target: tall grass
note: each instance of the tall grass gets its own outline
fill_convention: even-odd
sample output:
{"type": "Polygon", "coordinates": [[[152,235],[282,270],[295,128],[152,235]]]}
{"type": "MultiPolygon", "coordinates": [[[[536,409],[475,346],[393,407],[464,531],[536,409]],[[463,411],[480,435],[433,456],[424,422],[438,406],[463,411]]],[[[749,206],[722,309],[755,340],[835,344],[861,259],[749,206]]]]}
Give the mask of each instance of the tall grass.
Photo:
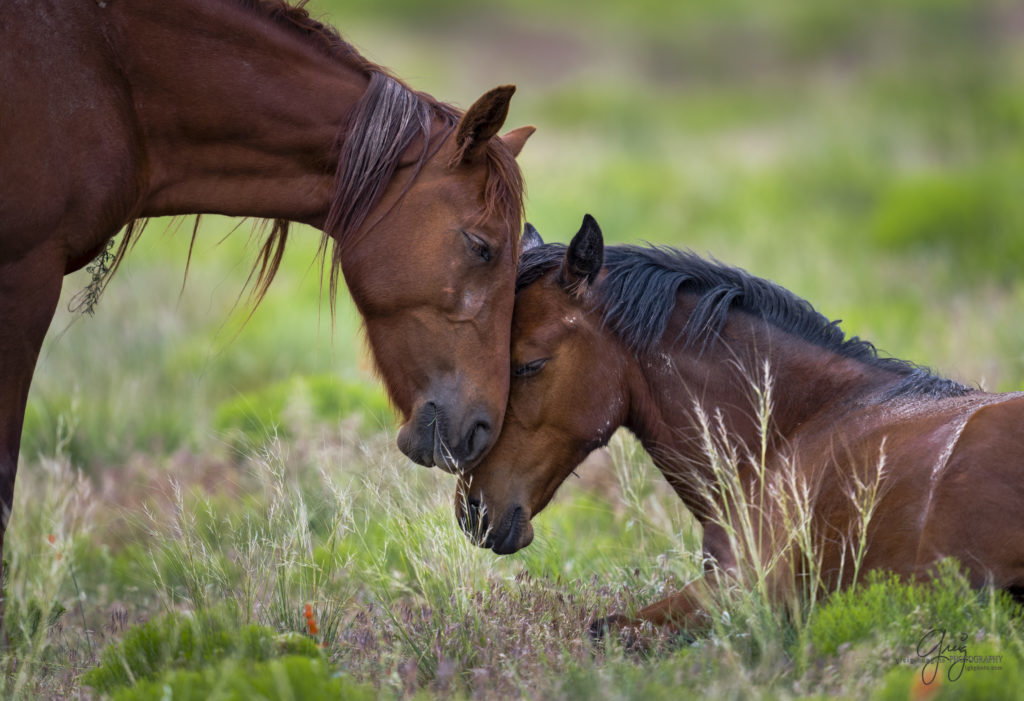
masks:
{"type": "MultiPolygon", "coordinates": [[[[19,632],[4,659],[6,695],[60,697],[77,693],[81,684],[122,698],[147,698],[154,689],[172,688],[183,698],[202,698],[213,689],[242,687],[275,673],[296,691],[304,678],[312,698],[329,698],[332,677],[379,698],[422,693],[435,697],[640,698],[691,694],[799,698],[812,691],[857,696],[909,681],[922,666],[899,661],[915,657],[915,643],[931,626],[968,634],[971,647],[1004,656],[1005,674],[1016,673],[1023,651],[1019,621],[1001,595],[973,591],[952,567],[932,585],[911,585],[877,576],[856,589],[830,598],[807,572],[815,560],[798,556],[807,542],[804,489],[788,477],[762,491],[734,485],[738,454],[710,416],[705,428],[731,508],[761,509],[761,498],[785,500],[771,489],[790,489],[790,531],[781,540],[765,538],[753,516],[728,531],[745,569],[721,577],[718,595],[708,600],[709,632],[684,639],[654,634],[648,652],[639,656],[612,639],[596,647],[585,632],[591,621],[615,612],[632,613],[701,575],[700,533],[678,499],[665,488],[635,441],[618,433],[610,447],[613,476],[583,473],[580,488],[568,485],[536,522],[536,543],[519,554],[500,558],[471,544],[455,525],[451,476],[411,466],[395,452],[390,435],[367,438],[352,428],[326,439],[319,434],[253,448],[237,463],[224,464],[220,487],[186,464],[126,466],[121,488],[97,494],[64,460],[33,462],[22,484],[9,544],[9,625],[19,632]],[[101,518],[101,510],[128,509],[122,519],[101,518]],[[779,602],[779,577],[793,595],[779,602]]],[[[979,672],[967,675],[963,689],[988,677],[979,672]]]]}
{"type": "Polygon", "coordinates": [[[76,576],[81,545],[90,539],[94,525],[95,495],[90,482],[73,468],[61,449],[66,445],[71,429],[65,429],[57,440],[58,454],[39,461],[31,472],[23,477],[20,491],[31,504],[20,509],[5,536],[4,561],[4,633],[8,648],[2,660],[4,674],[0,679],[0,693],[14,697],[73,684],[74,679],[92,660],[99,644],[83,624],[88,589],[93,583],[76,576]]]}

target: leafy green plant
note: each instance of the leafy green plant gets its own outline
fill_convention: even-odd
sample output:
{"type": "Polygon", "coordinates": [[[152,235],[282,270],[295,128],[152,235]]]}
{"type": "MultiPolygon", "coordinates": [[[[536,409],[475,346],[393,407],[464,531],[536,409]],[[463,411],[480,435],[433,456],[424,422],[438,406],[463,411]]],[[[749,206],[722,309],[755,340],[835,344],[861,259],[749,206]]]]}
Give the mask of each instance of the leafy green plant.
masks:
{"type": "Polygon", "coordinates": [[[224,660],[252,663],[286,655],[296,655],[319,659],[320,651],[313,641],[302,635],[280,635],[271,628],[255,625],[242,625],[231,609],[221,607],[216,610],[186,615],[170,614],[129,629],[121,641],[102,651],[99,665],[82,675],[82,682],[101,693],[109,693],[121,687],[130,687],[147,680],[154,680],[170,670],[197,670],[215,667],[224,660]]]}
{"type": "Polygon", "coordinates": [[[344,699],[354,701],[368,701],[381,697],[372,685],[357,683],[346,675],[339,675],[325,661],[304,656],[285,656],[254,664],[236,659],[227,659],[198,670],[175,670],[166,673],[159,678],[143,682],[135,686],[119,690],[112,694],[113,701],[145,701],[156,698],[171,698],[183,701],[205,701],[212,698],[236,701],[260,698],[265,699],[301,699],[305,701],[344,699]]]}
{"type": "Polygon", "coordinates": [[[1019,606],[1005,593],[973,589],[955,561],[949,560],[936,565],[936,578],[925,583],[905,582],[890,574],[873,571],[864,586],[835,593],[815,613],[808,624],[807,639],[817,653],[835,655],[840,647],[854,645],[879,639],[900,640],[909,643],[917,640],[932,628],[953,631],[984,631],[997,636],[1010,634],[1014,627],[1013,622],[1021,613],[1019,606]]]}

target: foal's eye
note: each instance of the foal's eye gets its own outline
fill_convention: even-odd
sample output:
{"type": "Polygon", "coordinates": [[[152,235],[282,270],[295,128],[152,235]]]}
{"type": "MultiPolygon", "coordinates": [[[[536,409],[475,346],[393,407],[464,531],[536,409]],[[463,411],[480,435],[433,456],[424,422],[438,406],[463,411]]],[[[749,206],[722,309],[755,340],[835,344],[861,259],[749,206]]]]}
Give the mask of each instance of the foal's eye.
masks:
{"type": "Polygon", "coordinates": [[[469,247],[472,252],[485,262],[489,262],[492,256],[490,247],[486,241],[475,235],[466,232],[462,232],[469,247]]]}
{"type": "Polygon", "coordinates": [[[519,378],[526,378],[537,374],[544,366],[548,362],[548,358],[537,359],[514,367],[513,372],[514,377],[519,378]]]}

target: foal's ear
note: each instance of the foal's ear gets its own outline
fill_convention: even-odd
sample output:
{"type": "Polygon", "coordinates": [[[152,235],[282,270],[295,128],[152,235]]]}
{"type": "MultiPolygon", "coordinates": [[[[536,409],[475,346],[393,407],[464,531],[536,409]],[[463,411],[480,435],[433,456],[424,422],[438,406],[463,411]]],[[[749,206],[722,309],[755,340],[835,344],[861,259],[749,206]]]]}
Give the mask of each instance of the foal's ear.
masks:
{"type": "Polygon", "coordinates": [[[585,214],[581,228],[573,238],[568,247],[561,272],[562,283],[566,290],[577,296],[582,295],[590,284],[595,280],[603,265],[604,253],[603,235],[595,219],[589,214],[585,214]]]}
{"type": "Polygon", "coordinates": [[[521,251],[525,252],[526,251],[544,244],[544,242],[539,233],[533,225],[526,221],[521,241],[521,251]]]}
{"type": "Polygon", "coordinates": [[[476,101],[463,116],[458,125],[456,132],[456,153],[452,161],[453,166],[473,160],[482,153],[489,139],[496,135],[507,117],[510,100],[516,88],[513,84],[497,87],[487,92],[476,101]]]}

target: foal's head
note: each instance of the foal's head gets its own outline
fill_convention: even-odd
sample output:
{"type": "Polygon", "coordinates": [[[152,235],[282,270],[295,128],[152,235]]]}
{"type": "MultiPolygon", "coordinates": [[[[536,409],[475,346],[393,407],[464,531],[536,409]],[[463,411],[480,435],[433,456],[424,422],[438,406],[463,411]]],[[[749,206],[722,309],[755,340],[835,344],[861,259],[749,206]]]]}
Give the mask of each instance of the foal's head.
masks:
{"type": "Polygon", "coordinates": [[[503,555],[528,546],[534,534],[529,520],[546,505],[558,487],[591,450],[607,441],[611,434],[624,421],[627,408],[625,380],[629,351],[602,323],[600,311],[595,310],[595,290],[603,263],[603,238],[595,220],[588,215],[568,247],[543,244],[532,230],[525,238],[512,325],[512,379],[504,426],[495,446],[475,471],[460,477],[456,497],[456,514],[460,523],[479,544],[503,555]]]}
{"type": "MultiPolygon", "coordinates": [[[[366,333],[381,376],[404,421],[398,435],[398,447],[416,463],[456,471],[471,468],[492,445],[501,426],[507,401],[509,339],[521,226],[522,182],[514,159],[533,130],[531,126],[497,136],[505,118],[513,89],[505,86],[485,94],[462,117],[435,103],[431,118],[442,126],[412,140],[397,164],[397,170],[376,206],[343,245],[342,263],[346,282],[365,321],[366,333]]],[[[351,175],[355,188],[371,176],[354,169],[351,175]]],[[[408,93],[396,92],[396,99],[413,100],[408,93]]],[[[364,135],[367,151],[378,144],[364,135]]],[[[359,163],[361,151],[348,157],[359,163]]],[[[374,130],[376,122],[371,118],[366,129],[374,130]]]]}

